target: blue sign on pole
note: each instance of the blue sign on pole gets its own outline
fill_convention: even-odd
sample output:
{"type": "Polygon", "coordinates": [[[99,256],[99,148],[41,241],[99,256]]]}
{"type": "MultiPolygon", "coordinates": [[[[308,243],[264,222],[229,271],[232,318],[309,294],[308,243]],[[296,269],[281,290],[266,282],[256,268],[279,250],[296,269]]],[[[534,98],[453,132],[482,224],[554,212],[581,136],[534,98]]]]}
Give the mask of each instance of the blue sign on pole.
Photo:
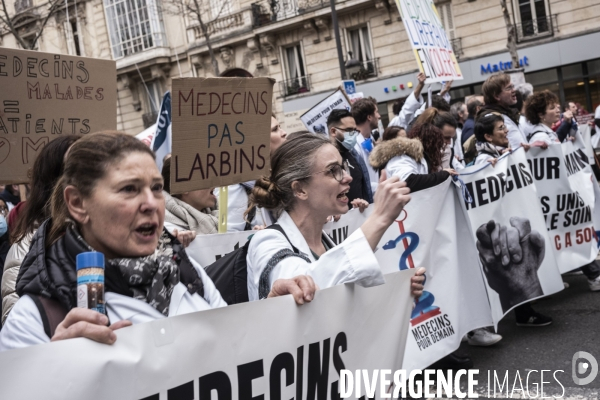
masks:
{"type": "Polygon", "coordinates": [[[356,93],[356,85],[354,80],[345,80],[341,82],[343,82],[343,86],[346,93],[346,94],[351,95],[356,93]]]}

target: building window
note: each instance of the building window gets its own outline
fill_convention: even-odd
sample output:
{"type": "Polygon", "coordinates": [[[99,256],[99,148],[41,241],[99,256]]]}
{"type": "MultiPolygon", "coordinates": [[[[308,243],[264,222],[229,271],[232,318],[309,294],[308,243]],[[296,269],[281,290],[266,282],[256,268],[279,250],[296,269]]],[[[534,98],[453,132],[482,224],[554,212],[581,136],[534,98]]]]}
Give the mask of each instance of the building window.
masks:
{"type": "Polygon", "coordinates": [[[520,20],[519,36],[524,37],[529,37],[552,33],[552,23],[550,16],[547,0],[516,0],[517,4],[518,16],[520,20]]]}
{"type": "Polygon", "coordinates": [[[149,110],[142,115],[143,122],[145,127],[146,128],[156,123],[160,109],[161,104],[163,95],[162,90],[161,82],[157,80],[153,80],[148,82],[143,82],[144,90],[146,95],[144,96],[145,100],[145,110],[149,110]]]}
{"type": "Polygon", "coordinates": [[[302,48],[300,44],[297,44],[283,49],[283,57],[285,68],[286,79],[283,83],[282,91],[285,96],[308,92],[310,87],[302,52],[302,48]]]}
{"type": "Polygon", "coordinates": [[[113,57],[116,59],[146,50],[151,48],[165,46],[166,42],[162,20],[155,0],[104,0],[107,21],[109,28],[113,57]]]}
{"type": "Polygon", "coordinates": [[[80,25],[78,20],[73,20],[69,21],[64,21],[63,24],[67,45],[68,54],[71,55],[84,56],[85,54],[83,51],[83,43],[82,38],[80,34],[80,25]]]}
{"type": "Polygon", "coordinates": [[[213,19],[217,19],[219,18],[233,13],[233,9],[232,0],[210,0],[210,4],[211,14],[213,19]]]}
{"type": "Polygon", "coordinates": [[[449,40],[455,39],[455,31],[453,18],[451,4],[449,1],[448,3],[440,4],[436,6],[444,29],[446,33],[449,40]]]}
{"type": "Polygon", "coordinates": [[[347,47],[349,50],[348,58],[349,57],[351,67],[347,68],[347,72],[350,78],[356,80],[363,80],[368,78],[377,76],[377,67],[376,60],[373,55],[371,40],[368,26],[361,27],[347,30],[347,47]]]}

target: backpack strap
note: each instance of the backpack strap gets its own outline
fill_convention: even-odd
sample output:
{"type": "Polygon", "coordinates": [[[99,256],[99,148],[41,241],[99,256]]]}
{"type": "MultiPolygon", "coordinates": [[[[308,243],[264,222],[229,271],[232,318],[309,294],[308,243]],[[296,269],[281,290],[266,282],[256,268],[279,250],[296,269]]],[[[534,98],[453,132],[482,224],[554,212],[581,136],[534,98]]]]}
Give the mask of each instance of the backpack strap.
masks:
{"type": "Polygon", "coordinates": [[[53,299],[37,295],[28,294],[33,300],[40,314],[45,332],[49,338],[53,337],[56,331],[57,326],[64,320],[68,312],[64,306],[57,301],[53,299]]]}
{"type": "Polygon", "coordinates": [[[538,133],[544,133],[548,134],[547,132],[543,131],[533,131],[535,132],[531,132],[528,136],[527,134],[527,138],[526,138],[528,142],[529,142],[534,135],[538,133]]]}
{"type": "Polygon", "coordinates": [[[293,250],[286,248],[280,250],[275,253],[268,262],[266,267],[262,272],[259,279],[258,295],[260,300],[267,298],[270,291],[270,273],[275,266],[284,259],[292,256],[298,257],[311,264],[311,262],[307,255],[301,252],[294,246],[281,226],[277,224],[273,224],[265,229],[273,229],[282,233],[291,246],[293,250]]]}

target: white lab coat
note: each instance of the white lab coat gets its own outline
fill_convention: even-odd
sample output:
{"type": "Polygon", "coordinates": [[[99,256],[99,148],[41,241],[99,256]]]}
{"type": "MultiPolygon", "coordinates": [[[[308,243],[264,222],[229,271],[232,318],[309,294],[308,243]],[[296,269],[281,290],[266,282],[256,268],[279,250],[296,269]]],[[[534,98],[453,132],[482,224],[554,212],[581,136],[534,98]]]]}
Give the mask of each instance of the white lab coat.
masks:
{"type": "Polygon", "coordinates": [[[537,132],[530,138],[529,143],[532,143],[536,141],[542,141],[548,144],[560,144],[560,141],[556,133],[550,128],[545,125],[540,123],[541,124],[536,125],[532,128],[532,132],[537,132]]]}
{"type": "Polygon", "coordinates": [[[521,143],[527,143],[526,137],[521,130],[519,126],[512,121],[508,116],[503,114],[504,123],[508,131],[507,135],[510,145],[510,149],[516,149],[521,146],[521,143]]]}
{"type": "Polygon", "coordinates": [[[420,162],[418,162],[408,155],[404,154],[392,158],[387,164],[385,169],[388,177],[397,176],[401,181],[405,181],[411,174],[428,174],[428,165],[423,157],[420,162]]]}
{"type": "Polygon", "coordinates": [[[524,115],[521,115],[519,119],[519,128],[525,137],[526,138],[532,132],[533,132],[534,125],[531,124],[524,115]]]}
{"type": "Polygon", "coordinates": [[[457,128],[456,131],[456,137],[454,140],[454,145],[453,143],[454,149],[454,154],[459,157],[460,160],[464,160],[464,156],[463,147],[461,144],[462,130],[461,128],[457,128]]]}
{"type": "MultiPolygon", "coordinates": [[[[355,146],[355,149],[358,153],[363,159],[366,165],[368,172],[372,190],[373,195],[375,194],[379,181],[379,175],[377,171],[372,167],[369,161],[369,157],[370,153],[369,153],[362,147],[362,143],[366,140],[362,134],[357,134],[357,142],[355,146]]],[[[373,145],[375,145],[375,140],[371,135],[371,140],[373,141],[373,145]]]]}
{"type": "MultiPolygon", "coordinates": [[[[228,186],[228,199],[227,222],[227,232],[243,231],[245,230],[246,222],[244,219],[244,213],[248,207],[248,196],[244,186],[238,184],[228,186]]],[[[212,193],[217,197],[217,201],[219,198],[219,187],[212,193]]]]}
{"type": "MultiPolygon", "coordinates": [[[[321,289],[344,283],[354,282],[364,287],[376,286],[386,283],[377,260],[370,246],[361,229],[356,230],[342,243],[329,250],[316,261],[306,241],[288,213],[284,211],[277,222],[284,230],[291,243],[311,261],[311,264],[298,256],[290,256],[280,261],[271,271],[269,277],[269,283],[271,287],[276,279],[289,279],[299,275],[309,275],[321,289]]],[[[253,237],[249,246],[247,258],[248,282],[248,292],[250,301],[259,300],[258,290],[261,274],[275,254],[285,249],[292,251],[291,245],[280,232],[272,229],[266,229],[257,232],[253,237]]]]}
{"type": "Polygon", "coordinates": [[[415,117],[416,112],[424,103],[424,98],[420,95],[418,99],[414,96],[414,90],[406,99],[404,104],[399,115],[393,118],[388,125],[388,127],[393,126],[397,126],[402,127],[406,130],[410,123],[415,117]]]}
{"type": "Polygon", "coordinates": [[[490,154],[484,153],[479,153],[475,159],[474,164],[474,165],[478,165],[483,164],[488,162],[488,160],[496,158],[496,157],[491,156],[490,154]]]}
{"type": "MultiPolygon", "coordinates": [[[[32,298],[26,295],[19,299],[11,311],[0,333],[0,352],[49,342],[50,338],[45,334],[42,320],[39,312],[32,298]]],[[[212,281],[201,266],[190,258],[191,263],[199,273],[204,285],[204,298],[196,294],[190,294],[184,284],[179,283],[174,287],[169,308],[169,317],[226,306],[226,303],[212,281]]],[[[110,292],[106,292],[105,297],[107,313],[111,323],[121,320],[129,320],[134,324],[142,323],[164,318],[165,316],[147,303],[133,298],[110,292]]]]}

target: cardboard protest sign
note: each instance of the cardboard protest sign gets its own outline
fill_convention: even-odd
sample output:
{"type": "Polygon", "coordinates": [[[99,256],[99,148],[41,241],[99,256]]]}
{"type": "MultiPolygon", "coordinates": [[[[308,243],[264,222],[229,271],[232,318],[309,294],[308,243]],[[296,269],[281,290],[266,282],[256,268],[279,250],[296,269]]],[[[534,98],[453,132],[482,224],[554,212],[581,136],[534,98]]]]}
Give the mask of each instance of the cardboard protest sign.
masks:
{"type": "Polygon", "coordinates": [[[171,192],[176,193],[229,185],[256,179],[269,172],[270,163],[270,123],[272,112],[272,97],[274,80],[267,78],[173,78],[172,101],[172,149],[171,192]]]}
{"type": "MultiPolygon", "coordinates": [[[[402,367],[407,370],[422,369],[430,365],[458,348],[464,335],[472,329],[492,325],[491,313],[482,276],[479,269],[477,249],[470,233],[470,227],[463,213],[458,195],[449,180],[438,186],[411,194],[411,201],[382,237],[375,254],[384,273],[422,267],[427,269],[424,293],[414,306],[408,328],[408,334],[402,367]]],[[[342,216],[338,222],[330,222],[324,228],[334,242],[340,243],[362,225],[372,210],[372,206],[363,213],[353,210],[342,216]]]]}
{"type": "Polygon", "coordinates": [[[327,128],[327,118],[333,109],[344,109],[351,110],[351,102],[345,95],[341,89],[338,89],[325,99],[320,102],[301,116],[300,119],[308,131],[319,134],[328,135],[327,128]]]}
{"type": "MultiPolygon", "coordinates": [[[[161,319],[116,330],[117,340],[112,346],[81,338],[54,342],[0,353],[0,383],[3,399],[20,400],[42,399],[49,400],[78,399],[94,400],[117,399],[266,399],[338,399],[341,370],[399,370],[403,358],[412,301],[409,287],[414,271],[401,271],[385,276],[386,284],[370,288],[347,284],[319,290],[312,302],[298,306],[290,295],[161,319]]],[[[377,384],[377,398],[384,396],[377,384]]]]}
{"type": "Polygon", "coordinates": [[[439,82],[451,80],[461,80],[463,77],[451,44],[445,31],[439,15],[435,6],[433,0],[395,0],[416,58],[419,70],[425,74],[427,78],[426,83],[439,82]]]}
{"type": "Polygon", "coordinates": [[[561,274],[585,265],[595,260],[598,253],[596,236],[593,218],[595,206],[595,198],[593,182],[593,174],[581,135],[577,135],[575,142],[568,141],[561,144],[551,145],[545,150],[538,147],[532,147],[526,154],[535,184],[541,207],[545,220],[553,251],[561,274]]]}
{"type": "Polygon", "coordinates": [[[464,183],[468,195],[463,204],[479,254],[480,264],[484,275],[494,323],[498,322],[503,316],[515,307],[526,302],[558,292],[564,288],[554,254],[552,242],[548,234],[545,220],[539,203],[532,172],[522,147],[499,158],[494,167],[489,163],[466,168],[460,171],[460,177],[464,183]]]}
{"type": "Polygon", "coordinates": [[[116,129],[116,65],[114,61],[45,53],[36,51],[8,49],[0,47],[0,132],[0,183],[20,183],[29,182],[28,173],[41,149],[52,140],[63,135],[73,134],[80,135],[99,131],[116,129]]]}

